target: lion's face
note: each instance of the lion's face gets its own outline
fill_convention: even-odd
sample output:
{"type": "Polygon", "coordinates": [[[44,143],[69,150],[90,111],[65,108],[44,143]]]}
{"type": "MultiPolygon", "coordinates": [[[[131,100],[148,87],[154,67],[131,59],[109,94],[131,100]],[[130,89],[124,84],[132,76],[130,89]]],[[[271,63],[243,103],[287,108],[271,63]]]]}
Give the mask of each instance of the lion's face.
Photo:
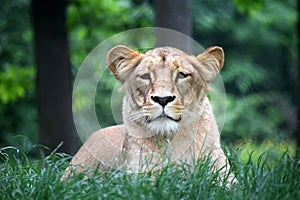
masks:
{"type": "Polygon", "coordinates": [[[124,106],[128,106],[126,115],[138,124],[145,127],[153,134],[168,134],[175,133],[180,127],[182,123],[186,124],[192,120],[193,115],[200,115],[201,100],[205,96],[208,82],[212,80],[222,67],[223,63],[223,52],[221,48],[215,47],[207,50],[202,54],[197,57],[189,55],[177,49],[168,47],[162,48],[157,48],[149,51],[144,54],[141,54],[124,46],[117,46],[110,51],[108,55],[108,63],[111,70],[116,77],[123,85],[122,87],[125,93],[125,97],[124,106]]]}

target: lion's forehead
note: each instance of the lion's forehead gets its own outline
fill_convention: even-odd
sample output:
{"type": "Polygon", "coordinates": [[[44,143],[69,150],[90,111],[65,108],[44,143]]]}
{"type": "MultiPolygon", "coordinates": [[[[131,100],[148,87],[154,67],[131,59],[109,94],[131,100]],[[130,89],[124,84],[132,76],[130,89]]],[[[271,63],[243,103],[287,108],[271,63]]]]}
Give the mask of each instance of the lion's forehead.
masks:
{"type": "Polygon", "coordinates": [[[147,56],[148,55],[152,55],[161,56],[165,54],[166,55],[179,55],[184,56],[188,55],[188,54],[181,50],[176,48],[170,47],[159,47],[161,48],[156,48],[148,51],[144,54],[147,56]]]}
{"type": "Polygon", "coordinates": [[[144,57],[140,64],[140,68],[143,69],[153,70],[161,68],[168,68],[174,70],[180,69],[184,69],[188,68],[191,69],[191,65],[186,58],[187,58],[188,55],[184,52],[178,49],[167,47],[165,48],[157,48],[146,52],[144,57]]]}

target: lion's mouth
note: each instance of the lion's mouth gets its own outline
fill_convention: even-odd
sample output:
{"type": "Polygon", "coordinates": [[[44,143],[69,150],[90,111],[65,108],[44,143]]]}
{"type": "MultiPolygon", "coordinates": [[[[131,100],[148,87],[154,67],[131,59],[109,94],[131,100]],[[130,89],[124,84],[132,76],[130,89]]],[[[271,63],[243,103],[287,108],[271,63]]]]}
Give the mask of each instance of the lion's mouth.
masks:
{"type": "Polygon", "coordinates": [[[167,115],[163,112],[161,115],[154,119],[154,120],[159,119],[169,119],[174,121],[177,122],[181,121],[181,116],[177,119],[176,119],[172,117],[167,115]]]}
{"type": "Polygon", "coordinates": [[[180,115],[178,118],[174,118],[168,115],[163,111],[162,114],[157,117],[153,119],[149,119],[149,117],[146,121],[149,123],[153,121],[160,120],[167,120],[165,119],[171,120],[177,122],[181,121],[182,117],[180,115]]]}

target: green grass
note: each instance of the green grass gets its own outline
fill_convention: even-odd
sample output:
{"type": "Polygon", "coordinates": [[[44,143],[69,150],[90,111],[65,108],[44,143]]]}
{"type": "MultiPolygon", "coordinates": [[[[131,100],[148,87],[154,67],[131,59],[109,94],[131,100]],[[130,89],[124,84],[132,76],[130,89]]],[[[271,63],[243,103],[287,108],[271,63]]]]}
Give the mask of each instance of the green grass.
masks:
{"type": "Polygon", "coordinates": [[[192,167],[185,164],[170,164],[158,173],[136,174],[130,174],[120,171],[113,171],[96,174],[87,178],[84,173],[75,175],[67,181],[62,182],[60,179],[68,163],[66,155],[54,153],[43,159],[35,160],[28,158],[28,152],[11,147],[0,149],[0,157],[1,161],[0,170],[0,199],[73,199],[177,199],[253,199],[264,199],[268,200],[287,199],[289,200],[300,199],[300,171],[298,163],[286,153],[282,154],[280,159],[269,165],[268,158],[268,153],[264,153],[253,162],[251,154],[246,161],[240,159],[241,150],[236,151],[232,150],[227,151],[230,158],[233,173],[236,174],[239,183],[229,188],[226,187],[224,181],[219,179],[217,173],[212,172],[211,164],[207,161],[198,162],[192,167]]]}

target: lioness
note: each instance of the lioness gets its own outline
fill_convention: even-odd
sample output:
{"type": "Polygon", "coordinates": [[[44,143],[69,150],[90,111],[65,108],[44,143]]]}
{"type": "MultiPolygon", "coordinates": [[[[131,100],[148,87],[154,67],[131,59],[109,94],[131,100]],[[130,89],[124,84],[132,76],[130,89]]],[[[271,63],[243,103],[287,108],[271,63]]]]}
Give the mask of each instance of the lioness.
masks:
{"type": "MultiPolygon", "coordinates": [[[[223,66],[224,60],[224,54],[221,47],[212,47],[196,57],[175,48],[167,47],[156,48],[145,53],[140,53],[125,46],[116,46],[110,50],[107,56],[107,61],[109,68],[118,81],[122,84],[122,89],[125,94],[123,101],[123,125],[114,126],[102,129],[92,134],[83,145],[71,161],[71,165],[67,170],[66,175],[68,175],[73,166],[77,166],[76,171],[88,170],[94,170],[98,168],[100,163],[100,168],[122,167],[129,171],[135,172],[140,170],[145,171],[161,167],[166,160],[174,162],[181,160],[190,163],[195,160],[209,156],[215,163],[215,169],[227,174],[229,167],[227,159],[220,145],[220,136],[207,94],[209,82],[213,80],[223,66]]],[[[234,176],[230,174],[229,176],[232,180],[234,176]]]]}

